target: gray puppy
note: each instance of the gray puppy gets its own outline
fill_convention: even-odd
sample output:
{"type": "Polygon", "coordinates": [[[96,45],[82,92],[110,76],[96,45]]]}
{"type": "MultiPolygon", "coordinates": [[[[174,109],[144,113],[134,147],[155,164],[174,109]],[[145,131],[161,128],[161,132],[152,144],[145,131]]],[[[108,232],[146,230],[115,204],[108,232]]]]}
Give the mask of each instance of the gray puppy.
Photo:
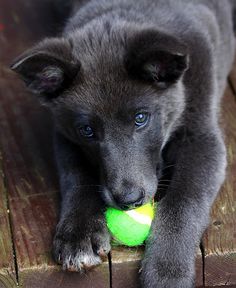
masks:
{"type": "MultiPolygon", "coordinates": [[[[221,131],[218,124],[219,104],[234,57],[235,45],[233,31],[233,2],[214,0],[100,0],[70,2],[70,16],[61,37],[46,39],[18,58],[11,67],[22,76],[29,89],[37,95],[42,104],[50,108],[55,118],[55,148],[61,188],[62,202],[60,217],[54,240],[54,257],[65,268],[72,267],[79,270],[101,263],[102,256],[110,251],[110,239],[104,218],[104,210],[106,205],[128,210],[150,201],[157,194],[159,201],[159,208],[152,226],[152,232],[147,242],[142,267],[141,282],[143,287],[193,287],[195,275],[195,253],[208,222],[210,208],[225,177],[226,153],[221,131]]],[[[59,9],[68,9],[60,1],[59,9]]]]}

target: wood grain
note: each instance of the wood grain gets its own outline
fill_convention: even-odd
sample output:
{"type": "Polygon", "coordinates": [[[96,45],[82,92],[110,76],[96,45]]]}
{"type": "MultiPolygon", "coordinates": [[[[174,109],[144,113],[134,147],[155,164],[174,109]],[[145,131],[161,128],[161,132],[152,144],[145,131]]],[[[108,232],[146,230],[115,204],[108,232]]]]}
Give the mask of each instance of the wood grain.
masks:
{"type": "Polygon", "coordinates": [[[6,189],[4,183],[4,177],[2,167],[2,157],[0,151],[0,287],[9,287],[15,284],[16,282],[14,262],[12,242],[10,226],[9,220],[9,216],[7,204],[7,200],[6,189]]]}
{"type": "Polygon", "coordinates": [[[227,87],[222,104],[222,109],[221,124],[225,134],[225,140],[227,148],[228,161],[228,165],[226,179],[224,184],[212,208],[210,224],[205,234],[204,243],[207,257],[206,258],[206,277],[207,285],[223,285],[223,283],[236,284],[236,102],[232,90],[228,87],[227,87]]]}
{"type": "Polygon", "coordinates": [[[21,273],[22,284],[24,288],[78,288],[109,288],[109,273],[107,265],[103,265],[88,273],[80,275],[79,273],[73,272],[67,272],[56,269],[56,267],[51,268],[37,269],[31,269],[26,270],[21,273]]]}
{"type": "Polygon", "coordinates": [[[49,0],[17,0],[13,1],[3,0],[0,3],[0,36],[1,50],[0,62],[9,65],[15,57],[35,43],[37,41],[47,36],[54,35],[60,30],[53,8],[55,1],[49,0]]]}
{"type": "MultiPolygon", "coordinates": [[[[113,276],[113,288],[121,288],[123,287],[136,288],[140,287],[138,278],[140,269],[140,260],[143,255],[143,250],[135,248],[127,248],[125,249],[121,247],[116,247],[112,252],[113,258],[112,256],[113,262],[112,268],[113,276]],[[126,286],[126,283],[129,283],[129,286],[126,286]]],[[[201,258],[199,255],[196,260],[196,287],[199,287],[203,285],[202,278],[202,263],[201,258]]]]}
{"type": "Polygon", "coordinates": [[[206,280],[206,285],[210,287],[217,286],[223,286],[234,285],[236,286],[236,253],[230,253],[232,254],[221,255],[221,256],[217,255],[213,255],[209,256],[206,257],[206,270],[205,274],[206,280]]]}

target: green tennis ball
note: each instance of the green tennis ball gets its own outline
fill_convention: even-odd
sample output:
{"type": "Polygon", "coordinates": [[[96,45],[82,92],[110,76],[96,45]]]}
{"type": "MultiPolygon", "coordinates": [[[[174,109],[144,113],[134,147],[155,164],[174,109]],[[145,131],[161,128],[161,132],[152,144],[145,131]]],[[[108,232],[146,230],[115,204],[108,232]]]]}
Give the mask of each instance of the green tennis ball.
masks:
{"type": "Polygon", "coordinates": [[[115,243],[128,246],[130,247],[135,246],[142,245],[145,240],[148,237],[152,221],[154,217],[154,205],[148,203],[138,208],[131,210],[124,211],[116,209],[111,207],[107,208],[105,214],[108,228],[115,241],[115,243]]]}

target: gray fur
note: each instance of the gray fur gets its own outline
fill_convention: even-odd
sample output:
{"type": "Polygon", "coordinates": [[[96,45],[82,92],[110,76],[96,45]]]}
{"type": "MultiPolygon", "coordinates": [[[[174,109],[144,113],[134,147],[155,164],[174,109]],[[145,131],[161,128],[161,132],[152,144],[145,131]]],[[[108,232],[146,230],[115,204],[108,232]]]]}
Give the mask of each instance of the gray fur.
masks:
{"type": "Polygon", "coordinates": [[[51,109],[55,119],[55,146],[62,196],[61,216],[54,241],[54,255],[67,268],[71,265],[79,270],[100,263],[100,258],[110,250],[109,238],[103,213],[106,205],[131,208],[151,200],[157,192],[160,200],[150,236],[147,242],[142,268],[141,282],[143,287],[194,287],[195,269],[195,253],[208,222],[210,208],[224,180],[226,163],[226,153],[221,130],[218,125],[220,101],[234,57],[235,43],[233,31],[233,1],[205,0],[194,1],[186,0],[90,0],[84,1],[71,1],[71,15],[60,38],[46,40],[16,60],[12,68],[21,74],[28,87],[35,81],[41,101],[51,109]],[[137,108],[148,111],[151,115],[147,126],[137,131],[132,121],[137,108]],[[89,142],[78,135],[78,127],[89,124],[96,128],[96,139],[89,142]],[[42,70],[45,76],[63,70],[63,77],[52,83],[47,79],[42,79],[38,76],[42,70]],[[163,192],[163,182],[169,184],[163,192]]]}

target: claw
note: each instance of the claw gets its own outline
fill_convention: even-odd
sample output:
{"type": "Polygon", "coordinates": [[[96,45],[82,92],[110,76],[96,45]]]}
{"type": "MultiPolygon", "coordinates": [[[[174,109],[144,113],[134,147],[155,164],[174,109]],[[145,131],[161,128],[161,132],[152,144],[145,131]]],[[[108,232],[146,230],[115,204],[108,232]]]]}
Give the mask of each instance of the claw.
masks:
{"type": "Polygon", "coordinates": [[[97,252],[97,253],[100,257],[102,260],[103,261],[105,261],[107,257],[107,255],[106,251],[102,248],[100,248],[97,252]]]}

